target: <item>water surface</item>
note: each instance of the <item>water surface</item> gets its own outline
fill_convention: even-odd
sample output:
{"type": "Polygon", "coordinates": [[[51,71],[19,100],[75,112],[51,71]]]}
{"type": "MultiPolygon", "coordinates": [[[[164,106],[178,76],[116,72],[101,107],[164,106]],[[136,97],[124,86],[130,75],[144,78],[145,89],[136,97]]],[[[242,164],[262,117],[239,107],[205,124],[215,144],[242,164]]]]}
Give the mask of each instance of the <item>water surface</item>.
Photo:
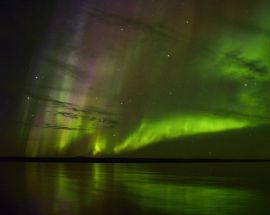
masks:
{"type": "Polygon", "coordinates": [[[57,214],[61,215],[82,214],[150,214],[213,215],[266,214],[270,214],[270,176],[269,171],[270,163],[193,163],[163,164],[91,164],[85,163],[81,164],[39,163],[1,163],[2,172],[0,190],[1,210],[7,214],[33,214],[40,215],[57,214]]]}

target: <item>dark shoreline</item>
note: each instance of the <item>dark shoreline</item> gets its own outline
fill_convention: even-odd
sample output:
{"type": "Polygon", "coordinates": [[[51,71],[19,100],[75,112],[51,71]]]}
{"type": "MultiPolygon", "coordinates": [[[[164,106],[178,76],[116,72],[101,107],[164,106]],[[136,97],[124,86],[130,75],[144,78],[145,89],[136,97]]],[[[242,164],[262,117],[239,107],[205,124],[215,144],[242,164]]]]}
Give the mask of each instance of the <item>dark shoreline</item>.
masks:
{"type": "Polygon", "coordinates": [[[105,158],[101,157],[97,158],[83,157],[63,157],[59,158],[55,157],[0,157],[0,162],[35,162],[62,163],[215,163],[238,162],[269,162],[270,160],[266,159],[212,159],[196,158],[192,159],[192,158],[188,159],[180,158],[108,158],[110,157],[105,158]]]}

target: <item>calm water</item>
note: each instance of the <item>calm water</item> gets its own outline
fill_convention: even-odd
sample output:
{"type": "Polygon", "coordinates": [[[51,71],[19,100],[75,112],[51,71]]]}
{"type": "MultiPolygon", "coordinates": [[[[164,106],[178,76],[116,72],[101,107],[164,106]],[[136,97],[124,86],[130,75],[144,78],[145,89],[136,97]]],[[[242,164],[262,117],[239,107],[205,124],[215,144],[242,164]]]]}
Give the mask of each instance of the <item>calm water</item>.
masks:
{"type": "Polygon", "coordinates": [[[166,164],[71,164],[1,163],[1,183],[0,187],[1,209],[0,214],[32,214],[39,215],[58,214],[62,215],[81,214],[149,214],[214,215],[234,215],[245,214],[249,215],[270,214],[270,163],[240,163],[166,164]]]}

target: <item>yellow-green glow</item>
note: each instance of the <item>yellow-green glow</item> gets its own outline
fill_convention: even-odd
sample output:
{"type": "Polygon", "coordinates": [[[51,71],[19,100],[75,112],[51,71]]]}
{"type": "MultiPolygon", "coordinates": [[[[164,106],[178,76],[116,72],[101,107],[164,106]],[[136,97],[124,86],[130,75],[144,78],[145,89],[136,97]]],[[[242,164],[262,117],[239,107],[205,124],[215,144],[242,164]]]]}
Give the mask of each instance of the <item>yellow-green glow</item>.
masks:
{"type": "Polygon", "coordinates": [[[253,124],[245,120],[239,119],[224,118],[215,116],[198,116],[194,115],[188,116],[183,116],[179,116],[169,117],[159,121],[153,122],[145,120],[136,131],[129,136],[122,144],[116,146],[114,150],[117,154],[118,153],[124,150],[133,150],[157,142],[179,137],[204,133],[216,132],[223,131],[231,129],[238,129],[252,125],[253,124]]]}
{"type": "Polygon", "coordinates": [[[93,155],[95,155],[103,151],[106,147],[106,142],[104,137],[100,136],[98,136],[95,142],[94,146],[93,155]]]}

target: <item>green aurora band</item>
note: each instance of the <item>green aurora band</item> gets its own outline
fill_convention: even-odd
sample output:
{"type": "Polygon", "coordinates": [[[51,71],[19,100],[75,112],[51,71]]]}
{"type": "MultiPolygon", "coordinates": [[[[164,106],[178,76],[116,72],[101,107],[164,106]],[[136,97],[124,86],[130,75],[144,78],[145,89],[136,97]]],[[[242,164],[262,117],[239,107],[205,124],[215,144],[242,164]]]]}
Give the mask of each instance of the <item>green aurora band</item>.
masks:
{"type": "MultiPolygon", "coordinates": [[[[270,31],[268,10],[270,7],[268,2],[253,3],[249,18],[232,10],[242,4],[231,3],[231,13],[219,7],[220,13],[224,15],[216,19],[213,14],[196,16],[200,1],[191,1],[180,7],[176,1],[166,2],[157,0],[155,6],[150,6],[148,1],[144,3],[131,0],[103,8],[98,2],[87,0],[79,2],[70,0],[68,6],[63,6],[62,11],[53,22],[46,48],[40,52],[32,66],[32,71],[25,92],[20,113],[23,124],[21,134],[26,141],[25,154],[29,156],[93,156],[105,154],[116,155],[142,148],[148,145],[182,137],[259,126],[270,122],[269,115],[270,107],[269,98],[270,75],[269,71],[270,31]],[[214,21],[204,25],[206,29],[200,30],[204,19],[214,21]]],[[[210,6],[205,9],[212,11],[210,6]]]]}
{"type": "Polygon", "coordinates": [[[232,119],[212,116],[188,116],[175,116],[169,117],[164,120],[160,120],[157,122],[149,122],[145,121],[141,123],[140,127],[121,144],[117,145],[114,149],[116,153],[123,151],[130,150],[134,150],[145,146],[149,144],[162,141],[167,139],[171,139],[184,136],[193,135],[204,133],[217,132],[232,129],[239,129],[248,126],[252,126],[251,122],[243,120],[232,119]]]}

